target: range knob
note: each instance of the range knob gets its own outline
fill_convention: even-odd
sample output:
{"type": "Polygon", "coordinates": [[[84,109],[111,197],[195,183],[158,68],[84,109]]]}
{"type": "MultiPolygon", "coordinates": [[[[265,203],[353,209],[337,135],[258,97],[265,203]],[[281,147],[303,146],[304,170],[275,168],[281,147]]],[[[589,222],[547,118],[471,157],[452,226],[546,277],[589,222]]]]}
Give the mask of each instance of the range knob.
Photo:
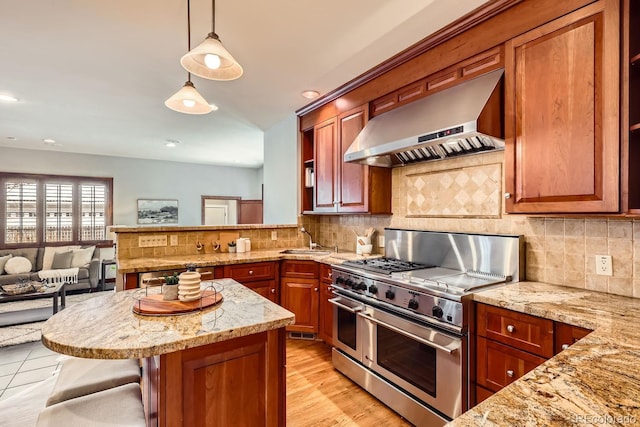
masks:
{"type": "Polygon", "coordinates": [[[345,279],[342,277],[340,276],[336,278],[336,282],[337,284],[341,284],[345,282],[345,279]]]}
{"type": "Polygon", "coordinates": [[[432,313],[434,317],[438,318],[442,318],[443,316],[443,312],[442,308],[438,306],[434,306],[432,309],[432,313]]]}
{"type": "Polygon", "coordinates": [[[385,293],[385,297],[390,300],[393,300],[395,295],[393,291],[394,290],[388,289],[387,290],[385,293]]]}
{"type": "Polygon", "coordinates": [[[374,285],[371,285],[369,288],[369,292],[373,294],[376,294],[378,292],[378,288],[374,285]]]}
{"type": "Polygon", "coordinates": [[[367,287],[367,286],[364,281],[362,281],[357,285],[356,290],[359,290],[366,291],[367,287]]]}
{"type": "Polygon", "coordinates": [[[351,279],[347,279],[345,282],[345,286],[348,287],[352,287],[353,285],[353,281],[351,279]]]}
{"type": "Polygon", "coordinates": [[[409,301],[408,306],[408,308],[414,310],[415,310],[419,307],[419,303],[417,299],[413,298],[409,301]]]}

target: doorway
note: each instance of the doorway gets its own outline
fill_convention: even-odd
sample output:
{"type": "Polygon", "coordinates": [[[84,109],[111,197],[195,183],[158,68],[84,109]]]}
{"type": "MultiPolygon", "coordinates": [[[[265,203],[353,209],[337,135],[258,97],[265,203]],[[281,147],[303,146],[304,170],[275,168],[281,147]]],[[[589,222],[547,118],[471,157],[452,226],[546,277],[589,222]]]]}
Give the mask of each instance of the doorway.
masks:
{"type": "Polygon", "coordinates": [[[235,197],[202,196],[202,225],[234,225],[238,224],[238,203],[241,198],[235,197]]]}

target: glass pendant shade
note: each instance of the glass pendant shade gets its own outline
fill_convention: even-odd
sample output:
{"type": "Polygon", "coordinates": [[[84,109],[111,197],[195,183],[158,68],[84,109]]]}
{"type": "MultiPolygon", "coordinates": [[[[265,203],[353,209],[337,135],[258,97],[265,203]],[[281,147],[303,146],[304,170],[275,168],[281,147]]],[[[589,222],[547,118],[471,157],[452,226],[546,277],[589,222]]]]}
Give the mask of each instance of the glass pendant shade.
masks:
{"type": "Polygon", "coordinates": [[[197,91],[191,81],[187,81],[183,87],[171,97],[165,101],[165,105],[172,110],[189,114],[206,114],[212,111],[212,108],[206,101],[197,91]]]}
{"type": "Polygon", "coordinates": [[[212,32],[208,36],[201,44],[191,50],[181,58],[180,62],[185,69],[191,73],[200,77],[213,80],[229,81],[241,77],[243,73],[243,69],[240,65],[226,49],[221,43],[216,33],[212,32]]]}

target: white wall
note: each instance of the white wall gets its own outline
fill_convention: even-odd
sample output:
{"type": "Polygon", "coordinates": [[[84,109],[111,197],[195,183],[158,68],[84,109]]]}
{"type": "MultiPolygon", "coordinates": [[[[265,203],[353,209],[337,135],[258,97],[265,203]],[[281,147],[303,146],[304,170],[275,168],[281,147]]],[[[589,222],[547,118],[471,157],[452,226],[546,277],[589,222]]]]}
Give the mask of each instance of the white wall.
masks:
{"type": "Polygon", "coordinates": [[[7,172],[104,177],[112,177],[114,189],[113,201],[114,205],[113,220],[116,225],[136,225],[136,207],[138,198],[157,199],[179,199],[179,225],[201,225],[201,196],[237,196],[246,199],[259,199],[261,195],[262,174],[260,169],[224,167],[185,163],[66,153],[48,151],[15,149],[1,147],[0,152],[0,171],[7,172]]]}
{"type": "Polygon", "coordinates": [[[263,176],[264,182],[264,224],[296,224],[298,213],[298,169],[297,116],[293,114],[264,132],[264,172],[263,176]]]}

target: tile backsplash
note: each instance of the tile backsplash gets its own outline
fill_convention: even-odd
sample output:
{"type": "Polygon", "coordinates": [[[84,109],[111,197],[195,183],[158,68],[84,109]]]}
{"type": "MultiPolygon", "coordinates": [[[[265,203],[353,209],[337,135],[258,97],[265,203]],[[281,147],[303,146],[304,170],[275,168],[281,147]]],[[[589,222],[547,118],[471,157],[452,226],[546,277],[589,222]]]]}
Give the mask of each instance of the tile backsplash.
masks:
{"type": "MultiPolygon", "coordinates": [[[[355,251],[355,236],[352,230],[361,232],[369,226],[376,230],[375,244],[386,227],[441,231],[523,235],[525,241],[526,279],[640,298],[640,220],[592,217],[586,218],[564,217],[533,217],[505,214],[501,197],[494,197],[502,194],[501,179],[491,183],[488,178],[495,177],[496,167],[501,170],[503,153],[497,152],[438,162],[420,164],[393,169],[392,215],[302,216],[299,221],[314,235],[322,246],[333,247],[337,245],[344,250],[355,251]],[[595,271],[595,255],[612,255],[613,277],[597,275],[595,271]],[[458,216],[444,210],[444,206],[456,206],[458,216]],[[460,181],[469,179],[483,180],[466,186],[460,181]],[[416,185],[418,177],[428,178],[416,185]],[[465,187],[464,195],[460,196],[460,186],[465,187]],[[414,200],[421,200],[417,206],[414,200]],[[433,207],[429,203],[442,206],[433,207]]],[[[380,253],[383,249],[374,244],[374,251],[380,253]]]]}

